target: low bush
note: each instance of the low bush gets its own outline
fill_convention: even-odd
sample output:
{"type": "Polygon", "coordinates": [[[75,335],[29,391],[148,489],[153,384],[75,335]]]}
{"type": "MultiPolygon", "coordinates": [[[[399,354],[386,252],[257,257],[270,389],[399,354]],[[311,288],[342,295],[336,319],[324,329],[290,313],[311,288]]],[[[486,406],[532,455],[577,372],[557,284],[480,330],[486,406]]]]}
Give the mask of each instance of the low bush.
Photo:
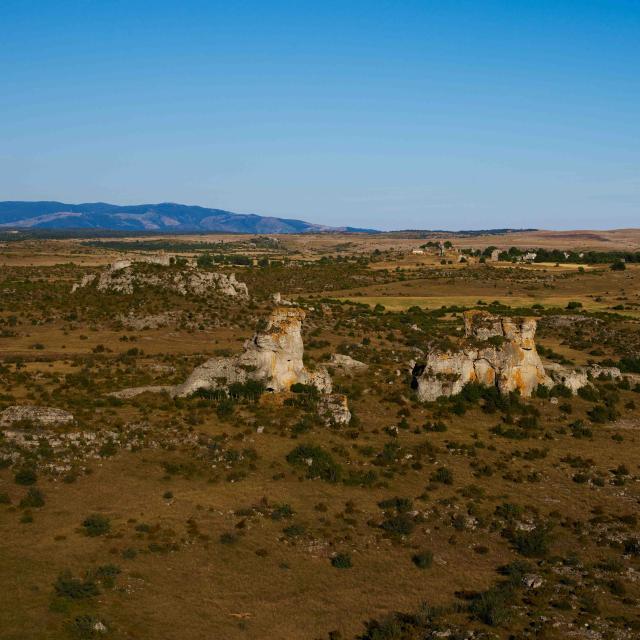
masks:
{"type": "Polygon", "coordinates": [[[433,553],[430,551],[427,551],[413,554],[411,559],[415,566],[421,569],[426,569],[432,567],[433,557],[433,553]]]}
{"type": "Polygon", "coordinates": [[[111,528],[111,524],[109,518],[100,514],[93,514],[84,519],[82,523],[86,536],[95,537],[107,534],[111,528]]]}
{"type": "Polygon", "coordinates": [[[352,563],[351,556],[347,553],[339,553],[331,558],[331,563],[333,567],[341,569],[347,569],[352,567],[352,563]]]}
{"type": "Polygon", "coordinates": [[[342,468],[333,458],[329,453],[319,446],[307,444],[298,446],[287,455],[286,459],[292,466],[306,470],[306,476],[311,479],[318,478],[328,482],[334,483],[340,480],[342,475],[342,468]]]}
{"type": "Polygon", "coordinates": [[[69,570],[60,573],[54,585],[55,594],[60,597],[64,597],[76,600],[84,599],[93,597],[99,594],[99,590],[94,580],[90,577],[82,579],[74,578],[69,570]]]}

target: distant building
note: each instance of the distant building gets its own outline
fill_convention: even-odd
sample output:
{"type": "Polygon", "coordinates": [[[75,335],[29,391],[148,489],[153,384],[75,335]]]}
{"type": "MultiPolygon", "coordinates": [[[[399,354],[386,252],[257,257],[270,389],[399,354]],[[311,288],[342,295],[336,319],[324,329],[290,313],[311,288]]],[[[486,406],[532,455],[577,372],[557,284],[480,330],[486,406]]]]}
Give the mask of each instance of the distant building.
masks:
{"type": "Polygon", "coordinates": [[[498,249],[493,249],[490,255],[490,261],[497,261],[499,260],[500,250],[498,249]]]}
{"type": "Polygon", "coordinates": [[[522,260],[525,261],[532,262],[536,259],[537,255],[537,253],[533,252],[527,252],[522,256],[522,260]]]}
{"type": "Polygon", "coordinates": [[[422,249],[416,248],[418,249],[412,249],[411,253],[414,255],[424,255],[424,250],[422,249]]]}

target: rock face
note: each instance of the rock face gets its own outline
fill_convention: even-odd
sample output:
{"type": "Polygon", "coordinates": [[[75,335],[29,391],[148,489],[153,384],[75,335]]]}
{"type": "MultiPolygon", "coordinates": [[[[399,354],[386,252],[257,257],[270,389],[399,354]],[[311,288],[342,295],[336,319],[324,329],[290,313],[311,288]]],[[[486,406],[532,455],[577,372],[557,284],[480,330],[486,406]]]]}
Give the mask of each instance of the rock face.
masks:
{"type": "Polygon", "coordinates": [[[116,261],[99,274],[86,274],[80,282],[72,285],[71,293],[94,284],[99,292],[112,292],[130,295],[137,288],[147,286],[158,286],[172,290],[182,295],[190,294],[205,295],[214,291],[230,297],[249,298],[247,284],[238,281],[233,273],[212,272],[200,270],[196,267],[189,265],[177,272],[150,272],[135,267],[139,263],[148,263],[168,267],[171,263],[170,256],[147,256],[135,261],[125,259],[116,261]]]}
{"type": "Polygon", "coordinates": [[[263,330],[257,332],[253,338],[245,343],[243,353],[237,356],[212,358],[196,368],[188,379],[176,389],[176,396],[186,396],[201,388],[212,389],[223,388],[235,382],[243,383],[249,380],[259,380],[264,382],[267,390],[276,392],[289,390],[291,384],[300,383],[316,386],[323,393],[331,393],[331,380],[326,369],[320,368],[315,372],[309,372],[303,362],[303,353],[304,349],[301,331],[305,313],[302,309],[293,307],[276,307],[269,317],[263,330]]]}
{"type": "Polygon", "coordinates": [[[419,400],[432,401],[441,396],[456,395],[468,382],[476,382],[485,386],[496,386],[502,394],[517,390],[524,396],[529,396],[539,384],[549,386],[553,384],[546,372],[536,349],[534,339],[537,322],[533,319],[517,320],[495,316],[483,311],[468,311],[464,313],[465,344],[461,350],[456,352],[432,350],[427,354],[426,362],[417,364],[413,368],[412,387],[416,390],[419,400]]]}
{"type": "Polygon", "coordinates": [[[74,422],[74,416],[70,413],[59,408],[38,406],[15,405],[7,408],[0,414],[0,426],[15,426],[16,423],[25,422],[44,427],[61,424],[69,424],[74,422]]]}

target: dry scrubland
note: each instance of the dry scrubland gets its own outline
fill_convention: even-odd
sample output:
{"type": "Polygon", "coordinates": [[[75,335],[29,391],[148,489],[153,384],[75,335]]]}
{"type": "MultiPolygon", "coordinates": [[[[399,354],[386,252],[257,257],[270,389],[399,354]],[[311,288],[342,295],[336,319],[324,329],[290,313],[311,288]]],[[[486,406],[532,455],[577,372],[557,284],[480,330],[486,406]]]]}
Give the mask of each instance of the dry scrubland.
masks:
{"type": "MultiPolygon", "coordinates": [[[[631,371],[640,354],[640,265],[613,272],[607,264],[579,268],[569,265],[456,264],[453,256],[411,255],[424,239],[378,236],[295,236],[250,244],[246,236],[159,238],[168,252],[185,256],[205,253],[256,258],[257,265],[209,265],[210,270],[232,272],[249,287],[249,301],[220,295],[182,295],[161,286],[140,287],[131,295],[84,288],[70,294],[72,284],[126,253],[155,250],[151,239],[94,243],[72,240],[12,242],[2,246],[0,286],[0,410],[13,405],[53,406],[73,413],[76,422],[47,428],[28,421],[0,428],[0,638],[324,639],[513,638],[640,638],[640,381],[631,371]],[[601,379],[576,397],[559,388],[528,399],[480,394],[477,389],[432,403],[419,403],[411,388],[410,363],[434,345],[455,344],[466,308],[489,308],[494,314],[538,317],[537,346],[545,362],[628,364],[623,380],[601,379]],[[305,307],[305,362],[310,369],[339,352],[368,364],[368,370],[331,371],[336,391],[346,394],[353,416],[349,426],[330,426],[318,419],[313,393],[219,399],[212,396],[178,398],[149,393],[123,400],[107,395],[127,387],[177,384],[209,356],[237,353],[270,308],[275,291],[305,307]]],[[[536,247],[638,250],[638,231],[451,238],[457,247],[536,247]]],[[[179,266],[144,266],[152,273],[181,271],[179,266]]]]}

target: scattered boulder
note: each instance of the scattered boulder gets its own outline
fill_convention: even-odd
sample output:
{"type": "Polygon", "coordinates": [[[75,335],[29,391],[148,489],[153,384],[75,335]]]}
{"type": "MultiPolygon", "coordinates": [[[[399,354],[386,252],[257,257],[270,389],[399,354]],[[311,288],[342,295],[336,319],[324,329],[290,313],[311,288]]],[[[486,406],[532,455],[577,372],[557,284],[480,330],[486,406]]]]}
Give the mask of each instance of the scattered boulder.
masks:
{"type": "Polygon", "coordinates": [[[68,424],[73,423],[75,419],[72,414],[64,410],[53,407],[22,405],[15,405],[7,408],[0,413],[0,426],[16,426],[17,423],[29,423],[43,427],[48,427],[53,425],[68,424]]]}
{"type": "Polygon", "coordinates": [[[432,401],[441,396],[450,396],[459,393],[467,382],[476,382],[485,386],[497,386],[502,394],[517,390],[524,396],[530,396],[538,385],[552,386],[552,381],[546,373],[534,342],[536,319],[528,318],[521,320],[496,316],[484,311],[473,310],[464,313],[465,338],[463,347],[455,352],[433,349],[427,353],[426,362],[416,364],[413,369],[412,387],[416,390],[418,398],[423,401],[432,401]]]}
{"type": "Polygon", "coordinates": [[[347,355],[339,354],[332,354],[328,364],[337,369],[347,372],[358,370],[367,370],[368,365],[347,355]]]}

